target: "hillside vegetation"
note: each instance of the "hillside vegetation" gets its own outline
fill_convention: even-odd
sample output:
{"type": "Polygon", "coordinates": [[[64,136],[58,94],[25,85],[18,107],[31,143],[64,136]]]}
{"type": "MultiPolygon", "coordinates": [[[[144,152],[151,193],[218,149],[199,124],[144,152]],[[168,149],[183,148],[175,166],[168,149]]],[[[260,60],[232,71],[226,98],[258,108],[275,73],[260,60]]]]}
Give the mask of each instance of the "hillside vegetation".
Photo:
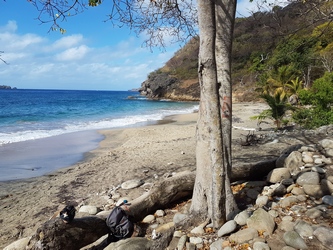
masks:
{"type": "MultiPolygon", "coordinates": [[[[333,1],[311,0],[310,1],[294,2],[285,7],[274,6],[271,11],[254,13],[249,17],[236,19],[233,42],[232,65],[233,102],[245,102],[262,100],[266,102],[270,108],[255,118],[260,120],[268,118],[274,120],[278,129],[292,121],[304,127],[311,128],[333,123],[333,10],[333,1]],[[292,111],[292,119],[286,117],[286,113],[292,111]]],[[[167,98],[175,100],[200,100],[200,90],[197,75],[197,71],[199,44],[199,37],[194,37],[182,48],[161,68],[149,74],[148,79],[142,83],[140,93],[150,98],[167,98]]]]}

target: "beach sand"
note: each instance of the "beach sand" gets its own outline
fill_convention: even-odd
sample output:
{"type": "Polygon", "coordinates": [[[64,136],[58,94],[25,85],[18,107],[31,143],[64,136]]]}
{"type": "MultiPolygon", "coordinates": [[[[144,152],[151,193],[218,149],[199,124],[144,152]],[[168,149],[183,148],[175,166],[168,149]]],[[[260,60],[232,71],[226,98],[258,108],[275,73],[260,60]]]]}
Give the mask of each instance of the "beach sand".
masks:
{"type": "MultiPolygon", "coordinates": [[[[98,148],[86,154],[83,160],[70,167],[63,168],[53,173],[44,176],[20,181],[0,182],[0,249],[22,237],[31,236],[41,224],[47,220],[58,210],[64,207],[64,205],[70,203],[78,206],[83,204],[96,206],[103,210],[109,208],[106,195],[108,191],[128,180],[135,179],[141,179],[146,183],[152,183],[166,174],[174,172],[180,172],[186,170],[195,170],[195,133],[197,113],[179,115],[168,117],[159,124],[140,127],[98,131],[106,137],[100,144],[98,148]]],[[[256,129],[256,121],[250,120],[250,116],[257,115],[263,110],[267,108],[266,104],[256,103],[233,104],[233,142],[234,156],[236,160],[247,161],[243,156],[253,154],[247,153],[248,147],[241,147],[239,142],[248,134],[248,129],[256,129]]],[[[118,190],[121,195],[133,199],[141,195],[147,186],[144,185],[138,188],[130,190],[118,190]]],[[[277,156],[279,151],[270,146],[269,151],[261,151],[262,155],[267,154],[277,156]]]]}

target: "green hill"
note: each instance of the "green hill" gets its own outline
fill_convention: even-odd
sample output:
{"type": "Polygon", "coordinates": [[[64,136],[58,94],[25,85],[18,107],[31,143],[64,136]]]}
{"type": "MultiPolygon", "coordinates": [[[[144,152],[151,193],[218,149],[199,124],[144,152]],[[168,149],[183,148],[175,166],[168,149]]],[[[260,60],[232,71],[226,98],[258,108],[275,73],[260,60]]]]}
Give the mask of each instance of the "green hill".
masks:
{"type": "MultiPolygon", "coordinates": [[[[331,10],[333,3],[329,1],[307,1],[303,3],[293,3],[283,8],[276,6],[269,12],[258,12],[247,18],[237,18],[235,24],[232,57],[232,71],[233,97],[235,101],[251,101],[258,97],[258,89],[269,88],[269,84],[276,84],[298,78],[302,81],[304,87],[310,87],[315,79],[320,78],[324,73],[333,69],[333,27],[331,10]]],[[[149,74],[148,79],[142,83],[140,92],[150,98],[168,98],[178,100],[199,100],[199,86],[197,76],[197,68],[199,45],[199,38],[193,38],[182,48],[161,68],[149,74]]]]}

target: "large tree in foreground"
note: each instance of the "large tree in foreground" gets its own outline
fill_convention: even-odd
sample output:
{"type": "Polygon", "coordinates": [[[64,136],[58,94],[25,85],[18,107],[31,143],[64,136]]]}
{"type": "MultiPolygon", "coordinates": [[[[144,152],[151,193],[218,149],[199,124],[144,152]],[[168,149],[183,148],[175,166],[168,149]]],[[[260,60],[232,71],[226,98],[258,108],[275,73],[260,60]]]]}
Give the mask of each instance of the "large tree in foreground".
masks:
{"type": "MultiPolygon", "coordinates": [[[[200,38],[199,65],[198,72],[201,91],[199,115],[197,125],[197,147],[196,151],[197,165],[196,177],[190,213],[196,217],[212,221],[216,229],[226,221],[226,215],[237,208],[231,190],[229,176],[231,169],[231,119],[232,115],[231,88],[231,58],[232,38],[235,16],[236,0],[197,0],[199,14],[197,19],[195,1],[185,0],[110,0],[111,4],[103,3],[104,8],[110,8],[109,19],[117,26],[127,25],[136,32],[148,34],[148,38],[146,42],[147,46],[163,45],[163,37],[172,35],[178,41],[194,35],[197,28],[197,20],[199,24],[200,38]]],[[[49,1],[29,0],[40,12],[39,19],[43,22],[52,21],[52,29],[58,29],[62,32],[66,31],[59,26],[59,22],[69,16],[83,11],[86,6],[82,0],[64,1],[49,1]],[[45,15],[52,18],[45,19],[45,15]]],[[[97,6],[102,2],[98,0],[89,0],[88,5],[97,6]]]]}
{"type": "Polygon", "coordinates": [[[231,119],[232,113],[231,90],[231,52],[233,27],[235,16],[236,1],[216,0],[198,0],[200,40],[199,61],[199,80],[201,93],[199,115],[197,125],[197,149],[196,153],[197,163],[197,170],[191,209],[192,214],[203,216],[211,220],[216,228],[222,225],[226,220],[226,215],[236,208],[235,202],[231,190],[229,176],[231,169],[231,119]]]}

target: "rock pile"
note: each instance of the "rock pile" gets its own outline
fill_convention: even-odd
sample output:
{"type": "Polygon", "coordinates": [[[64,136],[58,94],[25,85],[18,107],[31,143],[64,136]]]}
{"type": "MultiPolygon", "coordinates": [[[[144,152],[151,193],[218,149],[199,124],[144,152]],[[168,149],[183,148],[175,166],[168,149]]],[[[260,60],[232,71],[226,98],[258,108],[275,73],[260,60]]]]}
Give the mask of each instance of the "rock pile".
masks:
{"type": "MultiPolygon", "coordinates": [[[[143,219],[143,223],[146,227],[146,237],[142,238],[135,237],[111,244],[104,249],[126,250],[131,249],[208,249],[212,250],[251,249],[259,250],[264,249],[278,250],[307,249],[333,249],[333,139],[325,139],[320,141],[318,145],[297,145],[285,151],[276,161],[276,166],[268,175],[265,181],[253,181],[233,183],[233,188],[236,199],[244,200],[244,207],[217,231],[213,230],[210,224],[204,223],[194,228],[183,230],[179,226],[187,217],[188,206],[184,205],[182,210],[159,210],[143,219]],[[158,248],[156,243],[171,232],[171,238],[166,240],[169,247],[158,248]]],[[[79,211],[90,214],[96,214],[101,210],[96,207],[87,206],[81,207],[79,211]]],[[[17,246],[20,242],[16,242],[4,249],[24,249],[17,246]]],[[[96,244],[83,248],[86,249],[96,249],[96,244]]],[[[141,186],[143,182],[138,182],[136,186],[141,186]]],[[[22,238],[22,245],[27,244],[22,238]]]]}
{"type": "MultiPolygon", "coordinates": [[[[269,173],[265,182],[258,181],[254,182],[237,183],[244,188],[237,193],[248,201],[249,205],[254,198],[253,204],[239,213],[226,223],[212,236],[209,229],[210,225],[198,227],[187,233],[176,230],[168,249],[209,249],[204,247],[209,246],[210,250],[231,249],[281,249],[285,250],[300,249],[333,249],[333,140],[324,139],[317,145],[295,146],[285,151],[276,161],[276,168],[269,173]]],[[[185,214],[176,213],[172,222],[176,229],[182,219],[186,218],[185,214]]],[[[157,232],[162,232],[163,226],[159,227],[153,222],[150,226],[157,227],[157,232]]]]}

